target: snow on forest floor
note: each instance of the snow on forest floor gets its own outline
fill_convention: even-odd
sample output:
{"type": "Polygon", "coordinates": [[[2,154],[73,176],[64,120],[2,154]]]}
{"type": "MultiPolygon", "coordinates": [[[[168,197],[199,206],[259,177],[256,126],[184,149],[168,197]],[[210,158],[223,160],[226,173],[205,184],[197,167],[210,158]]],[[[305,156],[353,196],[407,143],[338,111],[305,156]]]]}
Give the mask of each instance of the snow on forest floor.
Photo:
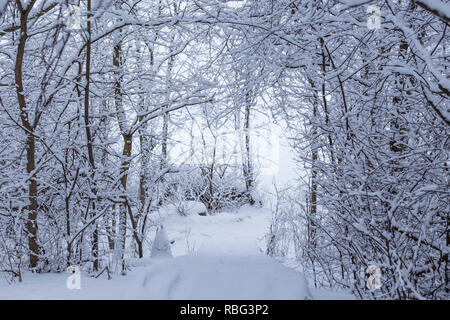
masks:
{"type": "Polygon", "coordinates": [[[307,282],[301,273],[284,265],[276,260],[264,255],[265,241],[264,237],[270,224],[271,214],[269,210],[249,207],[245,207],[235,213],[227,212],[211,216],[192,215],[184,217],[173,214],[166,214],[162,216],[169,240],[176,240],[172,247],[174,258],[155,260],[149,258],[129,260],[133,269],[125,276],[115,275],[111,281],[103,277],[96,279],[83,273],[81,277],[81,290],[69,290],[66,286],[67,273],[38,274],[24,274],[24,279],[22,283],[7,284],[4,279],[0,279],[0,299],[351,299],[352,295],[308,288],[307,282]]]}

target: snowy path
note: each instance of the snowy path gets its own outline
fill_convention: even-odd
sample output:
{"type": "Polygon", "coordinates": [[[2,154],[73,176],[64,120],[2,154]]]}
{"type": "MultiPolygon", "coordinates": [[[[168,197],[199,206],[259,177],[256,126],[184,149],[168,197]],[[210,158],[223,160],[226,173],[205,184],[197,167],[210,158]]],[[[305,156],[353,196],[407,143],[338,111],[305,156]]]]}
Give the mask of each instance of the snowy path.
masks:
{"type": "Polygon", "coordinates": [[[213,256],[205,254],[197,254],[189,256],[184,256],[159,263],[151,268],[143,279],[141,291],[133,293],[134,298],[165,299],[304,299],[309,296],[306,284],[301,274],[290,269],[262,255],[246,256],[213,256]]]}
{"type": "Polygon", "coordinates": [[[164,218],[166,230],[170,239],[176,241],[171,250],[176,258],[155,261],[151,259],[134,260],[130,261],[134,266],[127,276],[115,276],[112,280],[96,279],[83,274],[81,281],[81,290],[70,290],[66,288],[67,273],[34,275],[26,274],[23,283],[7,286],[0,278],[0,299],[300,299],[319,298],[324,299],[347,298],[335,294],[309,289],[302,274],[264,255],[265,240],[264,236],[270,223],[270,211],[263,209],[250,208],[241,209],[239,213],[227,213],[204,217],[196,215],[185,217],[170,215],[164,218]]]}
{"type": "Polygon", "coordinates": [[[237,213],[225,213],[214,216],[203,217],[194,215],[185,218],[180,225],[178,216],[167,220],[169,238],[176,240],[173,250],[175,258],[157,262],[151,265],[142,280],[142,285],[139,291],[133,294],[134,298],[143,297],[154,299],[303,299],[311,297],[304,278],[302,274],[284,266],[277,261],[264,255],[261,248],[264,247],[264,236],[269,225],[270,217],[270,211],[262,209],[247,208],[237,213]],[[189,247],[194,247],[194,253],[185,255],[189,242],[189,247]]]}

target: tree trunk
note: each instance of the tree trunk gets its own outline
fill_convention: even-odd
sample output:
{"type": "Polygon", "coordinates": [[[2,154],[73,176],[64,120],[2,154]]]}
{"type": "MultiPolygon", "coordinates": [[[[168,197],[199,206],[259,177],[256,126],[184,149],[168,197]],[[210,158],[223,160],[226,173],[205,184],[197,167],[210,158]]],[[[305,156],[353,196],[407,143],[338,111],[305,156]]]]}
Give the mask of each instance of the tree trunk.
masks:
{"type": "MultiPolygon", "coordinates": [[[[87,32],[88,36],[86,46],[86,80],[84,102],[84,116],[85,128],[87,143],[88,157],[90,165],[91,173],[91,183],[95,185],[95,160],[93,150],[93,144],[91,132],[90,127],[89,115],[90,101],[89,102],[90,94],[90,73],[91,51],[91,40],[92,36],[91,27],[91,23],[90,18],[92,17],[91,10],[91,0],[87,0],[87,32]]],[[[93,264],[93,271],[99,271],[98,250],[98,225],[96,221],[94,224],[94,228],[92,246],[92,255],[94,259],[93,264]]],[[[96,208],[96,203],[95,198],[92,202],[92,209],[91,216],[95,216],[96,208]]],[[[91,188],[94,195],[95,195],[97,191],[95,188],[91,188]]]]}
{"type": "MultiPolygon", "coordinates": [[[[317,172],[316,163],[318,159],[318,151],[316,146],[312,144],[311,149],[311,175],[310,198],[309,221],[309,242],[313,248],[316,247],[315,236],[317,226],[314,220],[317,214],[317,172]]],[[[310,79],[310,83],[313,90],[313,120],[315,121],[318,115],[317,107],[318,103],[318,96],[316,91],[316,86],[313,80],[310,79]]],[[[312,134],[314,140],[317,133],[315,128],[316,124],[314,123],[312,124],[313,130],[312,134]]]]}
{"type": "Polygon", "coordinates": [[[35,140],[34,131],[36,123],[31,126],[25,98],[22,75],[23,63],[26,42],[28,37],[27,32],[27,21],[28,15],[35,1],[32,1],[24,11],[19,1],[20,17],[20,35],[15,64],[15,81],[17,97],[20,110],[21,121],[26,133],[26,156],[27,160],[26,167],[27,173],[29,177],[28,184],[28,195],[29,201],[27,223],[26,223],[28,234],[28,247],[30,252],[29,256],[31,269],[36,269],[39,261],[39,257],[40,249],[37,240],[37,234],[38,230],[37,221],[37,211],[38,207],[37,192],[37,183],[35,174],[35,140]]]}
{"type": "Polygon", "coordinates": [[[245,162],[243,167],[246,190],[249,200],[249,201],[252,206],[255,202],[251,195],[254,182],[253,171],[253,167],[251,157],[251,149],[250,132],[249,134],[250,126],[250,121],[251,99],[251,93],[247,92],[245,96],[246,98],[244,126],[245,128],[245,162]]]}
{"type": "MultiPolygon", "coordinates": [[[[129,209],[127,203],[127,194],[126,196],[128,174],[130,163],[132,147],[132,135],[123,134],[124,145],[122,154],[123,158],[121,166],[120,173],[122,189],[124,194],[121,196],[123,205],[123,210],[120,214],[119,236],[121,241],[120,247],[121,251],[122,272],[124,275],[126,269],[124,256],[126,244],[126,233],[127,229],[126,225],[127,219],[126,220],[127,212],[129,209]]],[[[131,214],[130,212],[130,217],[132,217],[131,214]]]]}
{"type": "Polygon", "coordinates": [[[132,213],[128,211],[132,209],[128,206],[127,193],[127,180],[131,161],[132,145],[132,134],[128,132],[128,126],[122,100],[123,95],[122,86],[122,71],[121,42],[120,39],[114,47],[113,64],[115,68],[114,72],[116,78],[114,92],[115,104],[118,123],[123,140],[122,160],[120,170],[120,180],[123,194],[120,196],[122,200],[122,208],[119,219],[119,236],[121,255],[120,255],[122,274],[126,273],[125,257],[127,222],[127,213],[129,213],[131,219],[133,220],[132,213]]]}

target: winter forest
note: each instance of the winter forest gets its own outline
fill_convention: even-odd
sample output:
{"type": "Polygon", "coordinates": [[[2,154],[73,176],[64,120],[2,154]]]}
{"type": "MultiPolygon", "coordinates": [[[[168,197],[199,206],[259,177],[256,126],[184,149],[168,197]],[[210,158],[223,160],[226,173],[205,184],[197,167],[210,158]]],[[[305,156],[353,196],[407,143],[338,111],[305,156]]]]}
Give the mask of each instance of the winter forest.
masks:
{"type": "Polygon", "coordinates": [[[446,0],[0,0],[0,299],[297,299],[351,299],[450,300],[450,208],[449,197],[450,103],[450,2],[446,0]]]}

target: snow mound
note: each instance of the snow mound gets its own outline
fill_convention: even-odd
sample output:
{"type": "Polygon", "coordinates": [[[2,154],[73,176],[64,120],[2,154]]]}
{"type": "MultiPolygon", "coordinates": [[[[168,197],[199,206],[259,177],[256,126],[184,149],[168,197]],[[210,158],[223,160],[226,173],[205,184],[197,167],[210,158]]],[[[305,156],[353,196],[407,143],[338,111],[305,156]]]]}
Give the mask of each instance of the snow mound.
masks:
{"type": "Polygon", "coordinates": [[[177,206],[177,210],[179,214],[183,215],[187,215],[202,214],[206,215],[208,211],[207,210],[206,206],[201,202],[195,201],[183,201],[177,206]]]}
{"type": "Polygon", "coordinates": [[[149,268],[140,283],[141,290],[135,291],[135,299],[197,299],[201,300],[218,299],[236,299],[240,300],[251,299],[283,299],[296,300],[311,299],[311,295],[307,286],[307,282],[302,274],[284,266],[272,259],[264,255],[236,256],[215,256],[207,254],[193,254],[160,261],[149,268]]]}

